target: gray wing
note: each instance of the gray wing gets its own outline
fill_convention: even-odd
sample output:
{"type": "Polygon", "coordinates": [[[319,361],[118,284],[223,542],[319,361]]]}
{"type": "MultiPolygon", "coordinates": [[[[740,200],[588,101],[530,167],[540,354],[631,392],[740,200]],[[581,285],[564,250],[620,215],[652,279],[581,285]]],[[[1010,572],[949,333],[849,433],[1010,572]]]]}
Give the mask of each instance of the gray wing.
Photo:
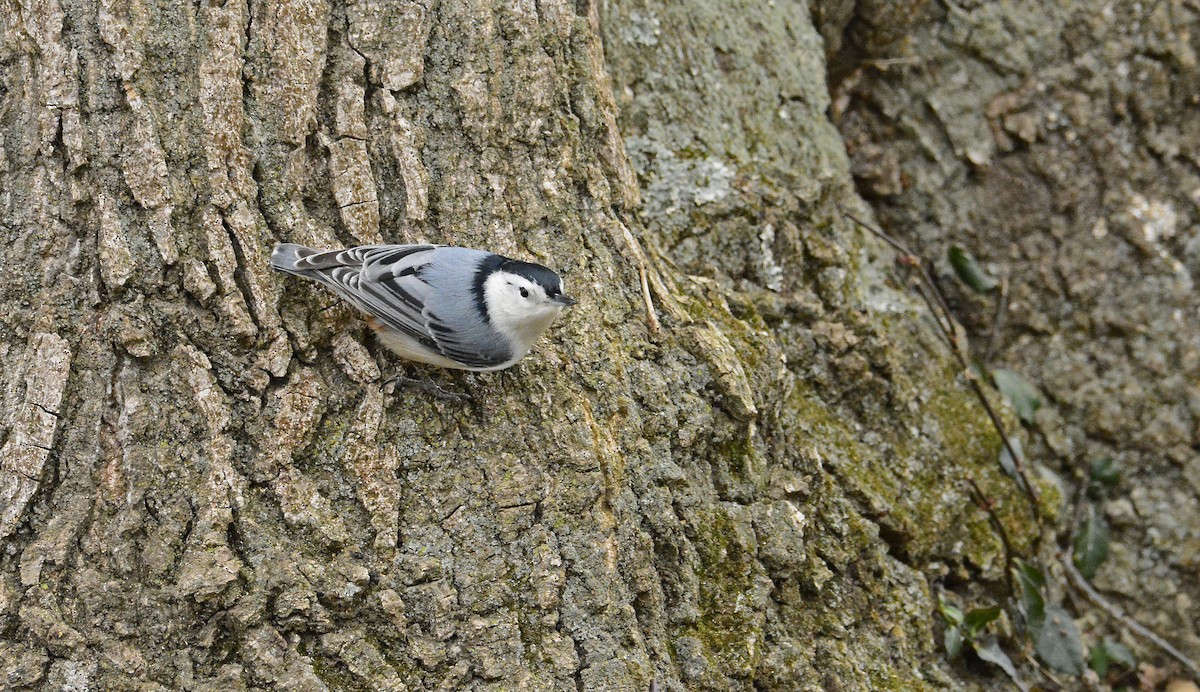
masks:
{"type": "MultiPolygon", "coordinates": [[[[387,327],[410,337],[426,348],[470,368],[491,368],[506,362],[508,356],[493,349],[476,349],[470,333],[464,333],[428,308],[435,291],[445,289],[428,284],[426,271],[442,251],[460,249],[434,245],[381,245],[359,247],[310,255],[295,261],[295,268],[325,283],[361,310],[376,317],[387,327]]],[[[465,277],[473,277],[475,265],[461,267],[465,277]]]]}

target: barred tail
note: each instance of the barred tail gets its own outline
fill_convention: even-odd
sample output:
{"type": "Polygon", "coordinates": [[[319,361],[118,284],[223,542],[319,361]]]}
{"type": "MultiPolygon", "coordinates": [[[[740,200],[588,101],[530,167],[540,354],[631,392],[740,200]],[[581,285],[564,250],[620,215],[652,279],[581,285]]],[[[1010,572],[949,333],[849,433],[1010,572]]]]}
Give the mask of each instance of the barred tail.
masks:
{"type": "Polygon", "coordinates": [[[270,258],[270,266],[277,270],[302,276],[309,273],[304,269],[297,267],[297,263],[304,258],[318,253],[318,251],[302,245],[290,243],[282,243],[275,246],[270,258]]]}

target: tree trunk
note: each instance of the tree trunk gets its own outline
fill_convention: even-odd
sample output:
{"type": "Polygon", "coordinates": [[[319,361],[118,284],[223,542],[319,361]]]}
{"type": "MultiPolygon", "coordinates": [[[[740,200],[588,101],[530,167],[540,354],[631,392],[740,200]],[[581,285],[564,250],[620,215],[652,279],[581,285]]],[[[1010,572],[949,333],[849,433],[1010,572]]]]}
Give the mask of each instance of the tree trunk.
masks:
{"type": "MultiPolygon", "coordinates": [[[[943,257],[951,245],[965,246],[997,275],[1007,275],[1008,299],[997,329],[992,301],[959,290],[951,296],[958,315],[973,333],[996,332],[991,361],[1021,373],[1037,386],[1045,403],[1028,429],[1027,454],[1074,491],[1059,538],[1066,546],[1072,529],[1092,510],[1112,527],[1109,555],[1093,580],[1101,592],[1192,659],[1188,671],[1083,600],[1075,604],[1090,641],[1111,635],[1134,647],[1138,657],[1200,682],[1200,439],[1200,130],[1196,96],[1200,91],[1200,5],[1189,0],[1140,3],[1040,0],[1012,2],[864,3],[820,14],[844,18],[825,27],[826,36],[847,38],[830,60],[846,78],[834,87],[840,107],[835,114],[850,149],[855,177],[887,226],[927,256],[943,257]],[[1114,488],[1097,494],[1090,468],[1106,459],[1122,471],[1114,488]]],[[[947,287],[954,284],[948,265],[943,266],[947,287]]]]}
{"type": "Polygon", "coordinates": [[[804,3],[504,3],[132,2],[34,0],[3,5],[0,182],[4,235],[0,354],[5,362],[0,470],[0,675],[13,688],[129,689],[856,689],[964,684],[935,646],[931,582],[1002,579],[1002,546],[962,487],[970,476],[995,500],[1017,550],[1028,550],[1037,535],[1025,501],[995,463],[1000,444],[915,302],[891,281],[891,254],[843,219],[837,206],[859,208],[841,140],[829,121],[822,43],[804,3]],[[357,315],[320,288],[268,271],[267,256],[279,240],[328,247],[377,242],[437,241],[484,248],[556,267],[582,303],[514,370],[461,377],[398,362],[369,338],[357,315]],[[397,374],[431,381],[460,400],[383,382],[397,374]]]}

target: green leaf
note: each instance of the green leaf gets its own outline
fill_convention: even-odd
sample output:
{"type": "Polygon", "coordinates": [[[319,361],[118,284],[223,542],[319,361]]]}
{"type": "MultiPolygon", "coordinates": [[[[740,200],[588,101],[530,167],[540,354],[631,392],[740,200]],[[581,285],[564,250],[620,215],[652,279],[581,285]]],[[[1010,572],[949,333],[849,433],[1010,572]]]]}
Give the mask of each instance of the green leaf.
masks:
{"type": "Polygon", "coordinates": [[[972,255],[959,246],[955,245],[948,250],[948,258],[960,280],[977,292],[983,293],[993,290],[999,285],[999,281],[987,274],[972,255]]]}
{"type": "Polygon", "coordinates": [[[985,640],[973,642],[972,646],[980,659],[998,666],[1006,673],[1017,687],[1024,692],[1030,689],[1018,676],[1017,670],[1009,657],[1000,647],[994,637],[989,637],[985,640]]]}
{"type": "MultiPolygon", "coordinates": [[[[999,461],[1002,468],[1008,475],[1015,477],[1017,476],[1016,464],[1011,454],[1010,454],[1008,445],[1002,445],[1000,453],[1000,457],[999,461]]],[[[1024,453],[1019,439],[1010,436],[1008,439],[1012,446],[1020,457],[1024,460],[1024,453]]]]}
{"type": "Polygon", "coordinates": [[[1093,482],[1105,487],[1110,488],[1114,487],[1120,480],[1121,472],[1119,464],[1110,457],[1103,457],[1092,461],[1090,468],[1090,477],[1093,482]]]}
{"type": "Polygon", "coordinates": [[[1110,638],[1105,637],[1102,643],[1111,661],[1127,669],[1134,669],[1136,666],[1136,660],[1130,650],[1122,644],[1110,638]]]}
{"type": "Polygon", "coordinates": [[[1088,666],[1103,680],[1107,674],[1109,668],[1114,664],[1127,669],[1133,669],[1136,665],[1136,661],[1128,648],[1112,639],[1105,636],[1103,641],[1095,644],[1090,650],[1088,666]]]}
{"type": "Polygon", "coordinates": [[[1020,586],[1020,596],[1019,601],[1020,611],[1024,620],[1026,630],[1032,640],[1037,640],[1043,625],[1045,616],[1045,601],[1041,591],[1044,581],[1042,573],[1035,567],[1021,560],[1017,560],[1017,566],[1014,570],[1016,578],[1020,586]]]}
{"type": "Polygon", "coordinates": [[[1084,658],[1083,647],[1078,627],[1068,613],[1057,605],[1049,604],[1045,606],[1045,620],[1035,643],[1035,650],[1039,659],[1052,669],[1065,674],[1076,676],[1082,673],[1084,668],[1084,658]]]}
{"type": "Polygon", "coordinates": [[[964,620],[964,616],[962,610],[947,602],[944,598],[942,594],[939,594],[939,609],[945,621],[950,624],[956,626],[961,625],[964,620]]]}
{"type": "Polygon", "coordinates": [[[994,369],[992,373],[993,382],[999,391],[1009,400],[1020,419],[1026,423],[1031,423],[1037,410],[1043,405],[1042,397],[1039,391],[1025,379],[1013,371],[1005,369],[994,369]]]}
{"type": "Polygon", "coordinates": [[[1090,649],[1088,661],[1088,667],[1095,672],[1103,680],[1107,674],[1111,660],[1106,649],[1102,643],[1097,643],[1090,649]]]}
{"type": "Polygon", "coordinates": [[[972,639],[989,623],[997,619],[1001,613],[1001,609],[997,606],[983,608],[977,608],[967,612],[964,619],[964,623],[967,631],[967,637],[972,639]]]}
{"type": "Polygon", "coordinates": [[[944,644],[946,651],[947,657],[952,659],[958,656],[962,649],[964,641],[964,637],[960,628],[956,626],[948,626],[944,633],[944,644]]]}
{"type": "Polygon", "coordinates": [[[1076,566],[1085,578],[1090,579],[1094,576],[1099,566],[1107,558],[1110,538],[1108,526],[1102,515],[1097,512],[1094,505],[1089,505],[1087,515],[1075,538],[1073,559],[1076,566]]]}

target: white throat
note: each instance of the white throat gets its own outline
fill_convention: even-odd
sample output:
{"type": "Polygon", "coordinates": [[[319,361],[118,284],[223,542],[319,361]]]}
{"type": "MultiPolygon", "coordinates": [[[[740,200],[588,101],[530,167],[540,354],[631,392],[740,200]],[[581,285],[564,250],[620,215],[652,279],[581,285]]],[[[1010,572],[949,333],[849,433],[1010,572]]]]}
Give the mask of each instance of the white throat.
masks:
{"type": "Polygon", "coordinates": [[[522,298],[508,283],[507,274],[503,272],[495,272],[484,281],[483,289],[484,299],[492,326],[508,339],[515,352],[513,356],[522,357],[537,339],[561,313],[562,306],[551,302],[540,300],[536,297],[522,298]]]}

